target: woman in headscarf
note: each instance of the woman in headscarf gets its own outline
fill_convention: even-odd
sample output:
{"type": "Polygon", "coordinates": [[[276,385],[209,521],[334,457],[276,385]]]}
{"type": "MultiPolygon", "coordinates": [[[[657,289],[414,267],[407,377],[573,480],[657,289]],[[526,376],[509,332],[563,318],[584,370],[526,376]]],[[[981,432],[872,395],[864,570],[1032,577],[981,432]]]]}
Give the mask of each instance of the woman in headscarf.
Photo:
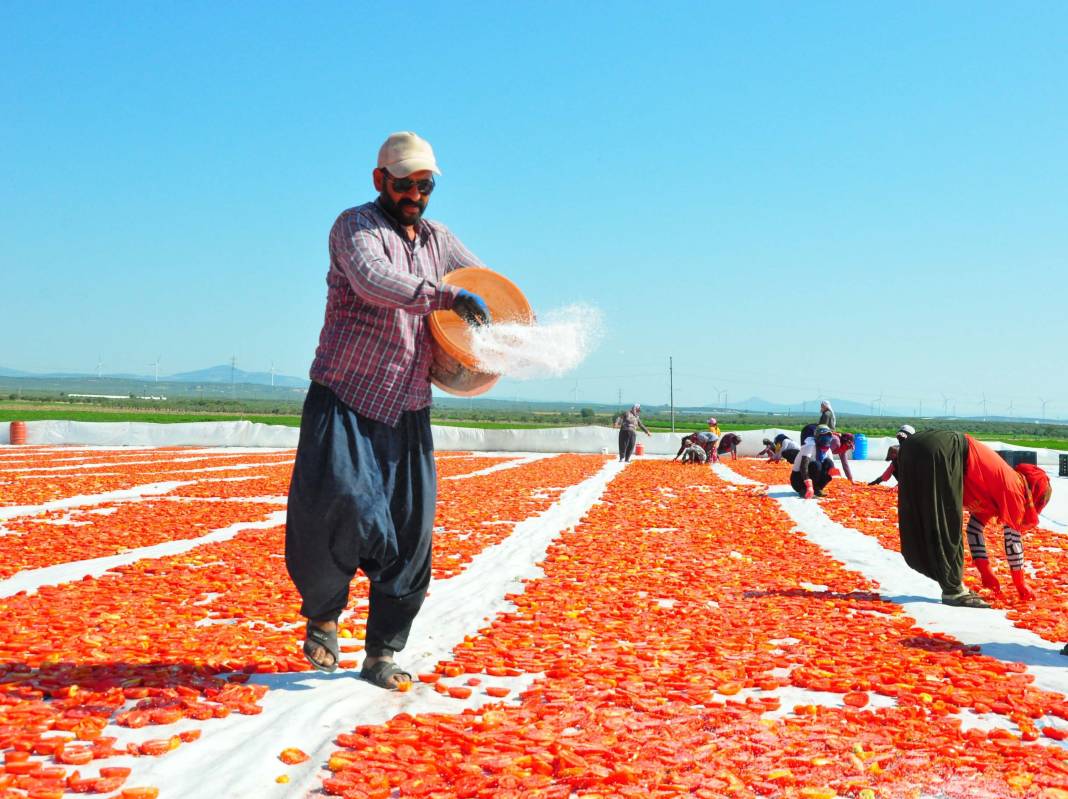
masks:
{"type": "Polygon", "coordinates": [[[836,431],[836,415],[828,400],[823,400],[820,405],[821,413],[818,424],[828,426],[832,431],[836,431]]]}
{"type": "Polygon", "coordinates": [[[616,420],[616,425],[619,429],[619,461],[629,462],[635,447],[637,430],[639,426],[647,435],[651,435],[648,429],[639,418],[640,410],[640,404],[634,404],[631,409],[622,413],[616,420]]]}
{"type": "Polygon", "coordinates": [[[855,438],[854,434],[848,433],[834,433],[832,436],[832,443],[831,450],[832,454],[837,455],[842,465],[842,470],[850,483],[854,482],[849,460],[850,453],[854,452],[855,448],[855,438]]]}
{"type": "Polygon", "coordinates": [[[1014,470],[995,451],[966,434],[948,431],[926,431],[908,437],[900,446],[897,463],[899,527],[902,554],[910,567],[940,583],[943,604],[976,608],[989,607],[985,601],[963,587],[963,511],[969,510],[968,539],[972,557],[986,588],[1000,592],[1000,586],[990,570],[982,534],[987,522],[996,516],[1004,527],[1005,546],[1013,581],[1021,600],[1027,601],[1035,597],[1025,582],[1021,533],[1037,527],[1039,514],[1051,498],[1050,478],[1038,467],[1023,463],[1014,470]]]}
{"type": "Polygon", "coordinates": [[[818,425],[814,431],[814,435],[804,441],[793,462],[790,479],[791,485],[798,495],[806,499],[811,499],[815,496],[822,496],[822,491],[832,479],[831,471],[834,465],[831,449],[833,442],[833,432],[825,425],[818,425]]]}

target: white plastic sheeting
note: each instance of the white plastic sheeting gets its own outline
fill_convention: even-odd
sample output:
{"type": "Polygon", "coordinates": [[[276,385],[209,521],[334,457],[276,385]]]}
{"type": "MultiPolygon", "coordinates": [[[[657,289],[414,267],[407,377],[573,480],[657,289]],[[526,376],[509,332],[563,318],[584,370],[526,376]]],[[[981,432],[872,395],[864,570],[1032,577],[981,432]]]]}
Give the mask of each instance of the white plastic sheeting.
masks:
{"type": "MultiPolygon", "coordinates": [[[[154,447],[173,446],[262,447],[281,448],[295,448],[300,430],[296,428],[243,421],[159,424],[140,422],[88,422],[49,420],[26,423],[28,445],[80,445],[154,447]]],[[[3,423],[0,427],[0,443],[10,443],[9,425],[3,423]]]]}
{"type": "MultiPolygon", "coordinates": [[[[161,424],[137,422],[115,422],[38,421],[26,423],[28,445],[77,445],[154,447],[165,446],[260,447],[296,448],[299,432],[297,428],[244,421],[161,424]]],[[[478,429],[434,425],[433,430],[435,447],[441,450],[528,452],[617,452],[618,430],[594,426],[538,429],[478,429]]],[[[684,433],[654,433],[650,437],[639,431],[637,440],[647,455],[674,456],[684,433]]],[[[737,452],[743,456],[754,456],[763,448],[762,440],[784,432],[797,440],[798,430],[772,429],[741,431],[742,441],[737,452]]],[[[887,449],[897,441],[892,437],[868,438],[868,460],[885,460],[887,449]]],[[[1043,465],[1058,465],[1056,450],[1038,449],[1038,462],[1043,465]]],[[[1030,449],[996,441],[985,441],[994,449],[1030,449]]],[[[0,444],[9,444],[9,424],[0,424],[0,444]]]]}

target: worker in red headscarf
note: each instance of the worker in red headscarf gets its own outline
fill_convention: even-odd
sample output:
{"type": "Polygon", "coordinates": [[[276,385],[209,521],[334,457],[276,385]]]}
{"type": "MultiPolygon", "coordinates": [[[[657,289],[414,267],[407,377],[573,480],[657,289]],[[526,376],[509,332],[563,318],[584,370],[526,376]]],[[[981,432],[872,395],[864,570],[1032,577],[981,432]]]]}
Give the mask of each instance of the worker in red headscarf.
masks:
{"type": "Polygon", "coordinates": [[[984,450],[977,459],[984,466],[975,470],[976,479],[970,483],[966,472],[964,504],[970,511],[966,534],[973,562],[980,573],[984,587],[1000,595],[1000,584],[990,568],[983,532],[989,521],[996,516],[1002,524],[1005,550],[1014,584],[1021,599],[1029,600],[1034,598],[1034,594],[1026,583],[1023,570],[1024,562],[1021,532],[1037,527],[1039,514],[1051,498],[1052,488],[1048,477],[1042,469],[1032,464],[1020,464],[1012,471],[1003,459],[987,447],[976,442],[984,450]],[[1015,481],[1004,480],[1005,471],[1017,476],[1015,481]],[[1023,478],[1026,488],[1021,491],[1019,477],[1023,478]]]}
{"type": "Polygon", "coordinates": [[[849,455],[855,451],[855,438],[854,434],[848,433],[836,433],[832,434],[832,443],[831,450],[832,454],[837,455],[842,465],[842,469],[851,484],[854,480],[850,466],[849,455]]]}
{"type": "Polygon", "coordinates": [[[1049,501],[1052,491],[1049,478],[1042,469],[1025,463],[1013,469],[996,452],[967,434],[948,431],[926,431],[908,437],[901,445],[897,460],[899,528],[902,553],[909,566],[940,583],[943,604],[975,608],[988,607],[987,603],[963,587],[963,543],[961,535],[964,508],[969,511],[968,540],[973,560],[987,588],[1000,592],[1000,587],[990,569],[982,533],[988,521],[996,517],[1003,526],[1007,558],[1018,594],[1024,602],[1035,597],[1026,583],[1021,534],[1037,527],[1039,514],[1049,501]]]}

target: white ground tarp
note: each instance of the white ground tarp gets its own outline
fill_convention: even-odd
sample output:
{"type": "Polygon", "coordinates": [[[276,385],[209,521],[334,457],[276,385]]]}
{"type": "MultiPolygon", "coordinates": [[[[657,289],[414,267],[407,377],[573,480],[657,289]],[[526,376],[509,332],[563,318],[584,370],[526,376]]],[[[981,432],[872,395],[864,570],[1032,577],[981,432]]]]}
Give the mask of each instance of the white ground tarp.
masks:
{"type": "MultiPolygon", "coordinates": [[[[294,448],[300,431],[296,428],[243,421],[158,424],[135,422],[99,423],[67,421],[27,421],[27,445],[137,446],[141,447],[186,446],[294,448]]],[[[562,452],[613,453],[617,451],[618,430],[595,426],[539,429],[480,429],[440,426],[434,425],[435,448],[442,450],[525,452],[562,452]]],[[[638,440],[648,455],[674,456],[683,433],[655,433],[649,437],[639,431],[638,440]]],[[[739,455],[754,456],[763,448],[762,440],[783,432],[797,439],[799,431],[776,429],[743,431],[739,455]]],[[[868,460],[884,460],[889,446],[897,442],[892,437],[868,438],[868,460]]],[[[1057,465],[1059,453],[1054,450],[1038,449],[1038,463],[1048,466],[1057,465]]],[[[0,444],[9,444],[9,424],[0,424],[0,444]]],[[[995,449],[1028,449],[995,441],[986,441],[995,449]]]]}

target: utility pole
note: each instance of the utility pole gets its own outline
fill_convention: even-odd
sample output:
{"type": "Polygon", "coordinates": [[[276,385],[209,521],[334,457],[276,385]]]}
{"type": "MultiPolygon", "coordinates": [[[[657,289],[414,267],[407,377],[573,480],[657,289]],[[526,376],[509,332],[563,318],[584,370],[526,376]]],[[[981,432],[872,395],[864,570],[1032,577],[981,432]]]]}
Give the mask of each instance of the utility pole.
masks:
{"type": "Polygon", "coordinates": [[[671,428],[673,434],[675,431],[675,415],[673,393],[673,357],[669,355],[669,398],[670,406],[671,428]]]}
{"type": "Polygon", "coordinates": [[[231,391],[232,399],[236,398],[235,378],[236,362],[236,355],[232,355],[230,360],[231,364],[231,391]]]}
{"type": "Polygon", "coordinates": [[[618,387],[617,392],[617,401],[620,406],[622,406],[622,389],[618,387]]]}

